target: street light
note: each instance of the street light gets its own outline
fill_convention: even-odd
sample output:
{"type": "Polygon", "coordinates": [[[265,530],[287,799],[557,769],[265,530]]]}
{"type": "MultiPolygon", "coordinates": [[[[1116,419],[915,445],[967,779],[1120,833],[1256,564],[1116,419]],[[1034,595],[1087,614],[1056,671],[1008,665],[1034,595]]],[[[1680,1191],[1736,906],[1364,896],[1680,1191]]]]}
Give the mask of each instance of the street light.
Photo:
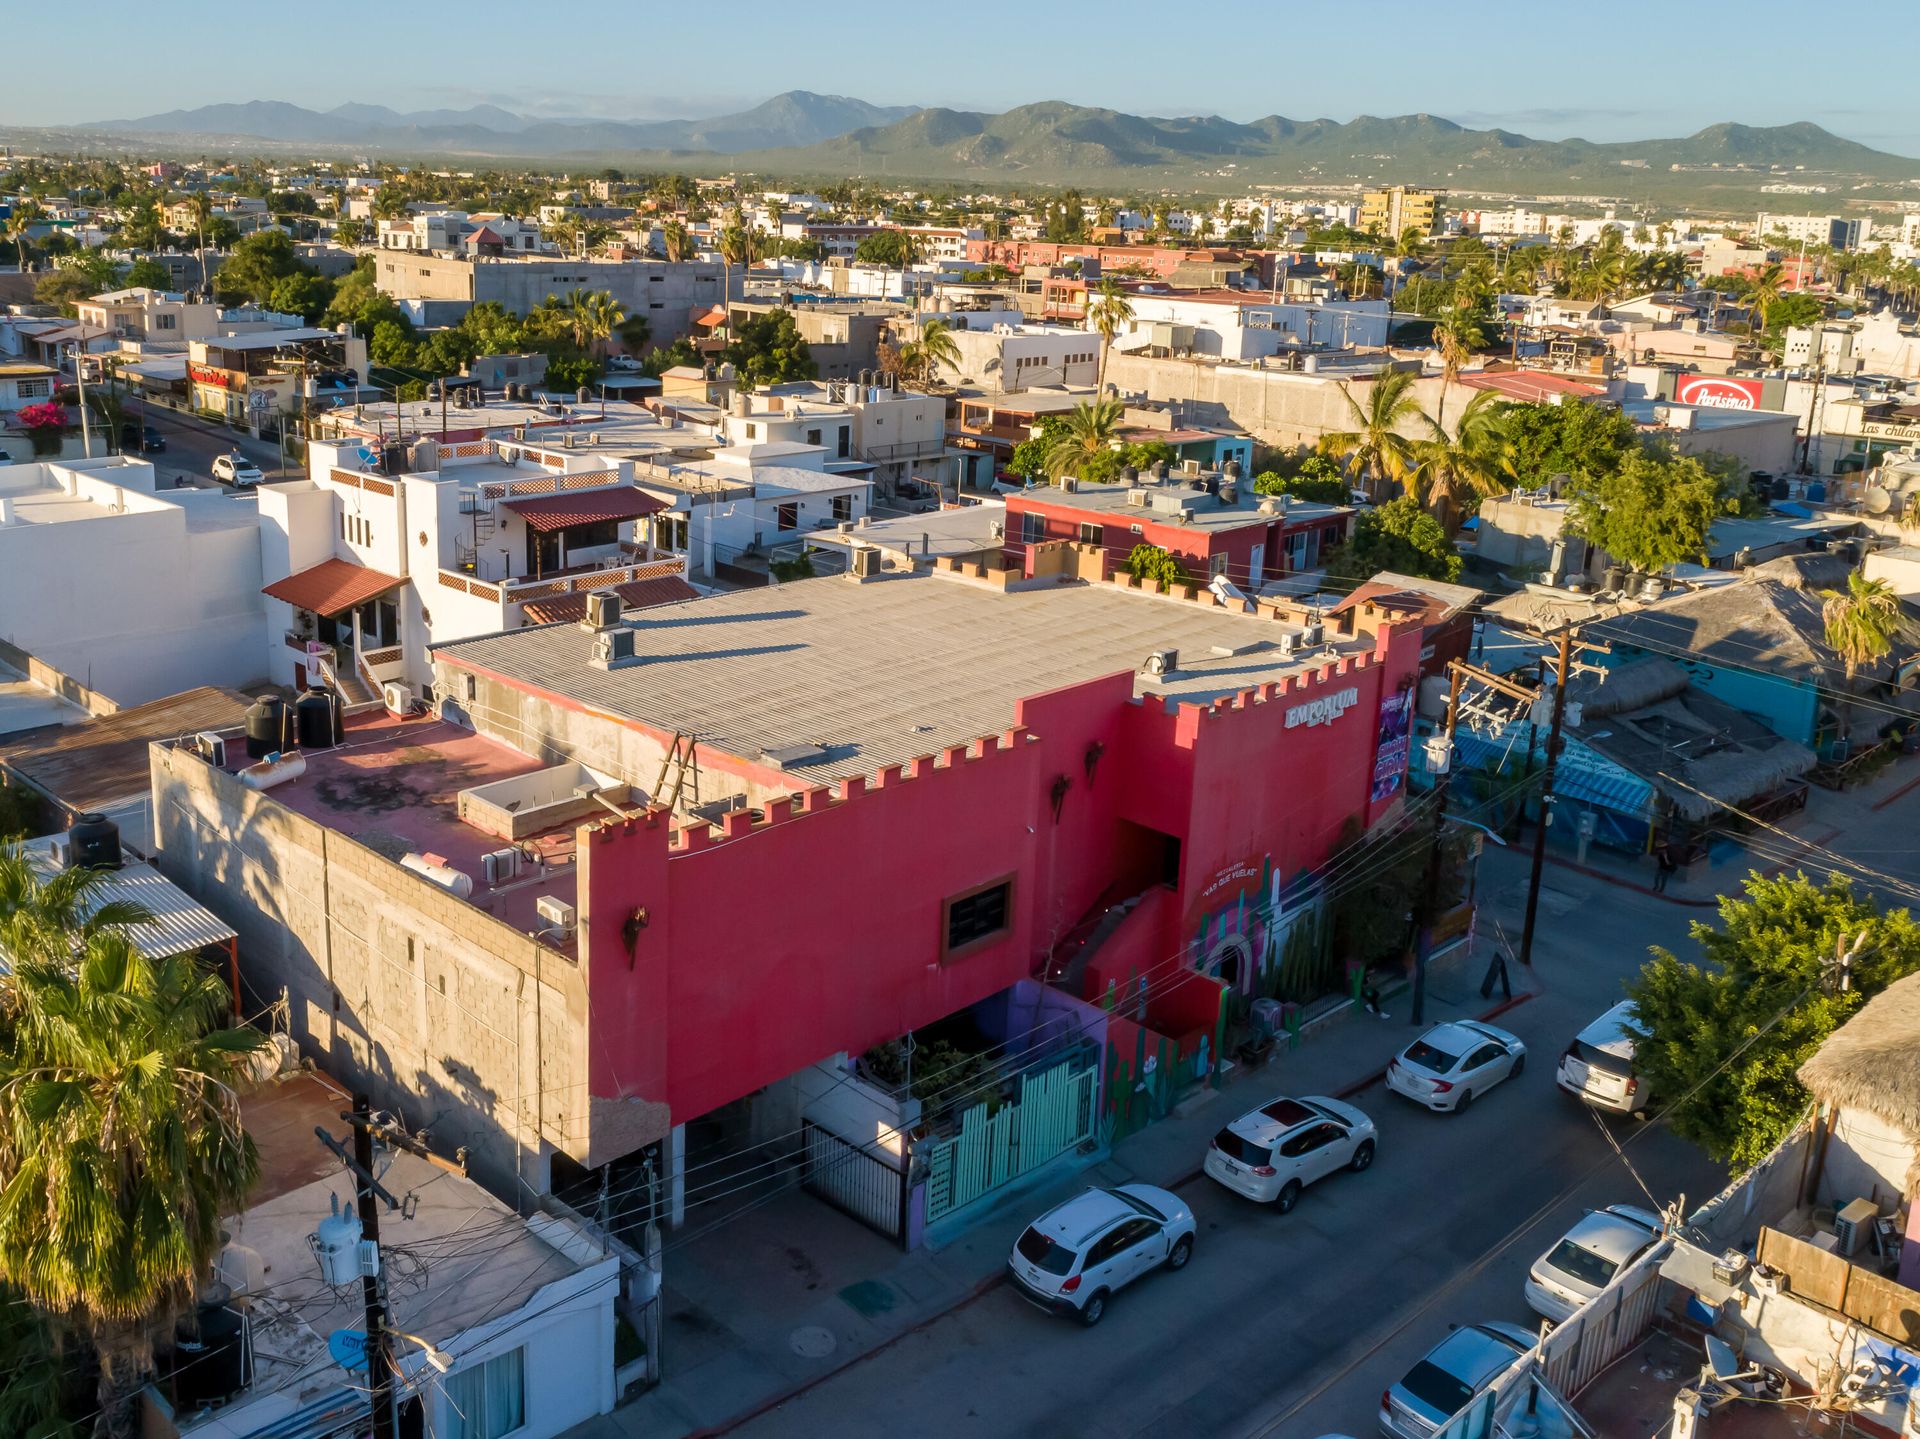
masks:
{"type": "Polygon", "coordinates": [[[439,1373],[444,1375],[450,1371],[455,1361],[454,1357],[425,1338],[390,1328],[385,1331],[387,1335],[393,1338],[406,1340],[419,1346],[427,1363],[439,1373]]]}

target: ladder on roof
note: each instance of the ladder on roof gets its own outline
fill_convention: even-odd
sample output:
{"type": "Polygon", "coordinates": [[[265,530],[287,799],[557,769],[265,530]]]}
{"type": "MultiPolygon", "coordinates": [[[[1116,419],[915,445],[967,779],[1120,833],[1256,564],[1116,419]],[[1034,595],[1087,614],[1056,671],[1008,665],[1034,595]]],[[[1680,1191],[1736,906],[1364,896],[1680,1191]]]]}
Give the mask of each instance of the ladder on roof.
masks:
{"type": "Polygon", "coordinates": [[[652,802],[673,812],[678,809],[683,789],[690,789],[690,808],[700,804],[699,775],[694,735],[677,731],[662,759],[660,771],[652,791],[652,802]],[[670,769],[673,775],[671,792],[666,789],[670,769]]]}

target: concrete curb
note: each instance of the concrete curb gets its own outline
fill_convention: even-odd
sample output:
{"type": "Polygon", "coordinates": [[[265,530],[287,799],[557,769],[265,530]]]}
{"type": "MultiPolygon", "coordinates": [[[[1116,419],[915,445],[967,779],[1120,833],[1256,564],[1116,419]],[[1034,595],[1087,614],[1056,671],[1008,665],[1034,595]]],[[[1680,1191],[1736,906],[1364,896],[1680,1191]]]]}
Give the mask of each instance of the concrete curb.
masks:
{"type": "Polygon", "coordinates": [[[1697,908],[1715,908],[1719,899],[1691,899],[1653,890],[1650,886],[1640,884],[1579,863],[1550,855],[1547,861],[1554,865],[1623,889],[1631,890],[1677,906],[1697,908]]]}

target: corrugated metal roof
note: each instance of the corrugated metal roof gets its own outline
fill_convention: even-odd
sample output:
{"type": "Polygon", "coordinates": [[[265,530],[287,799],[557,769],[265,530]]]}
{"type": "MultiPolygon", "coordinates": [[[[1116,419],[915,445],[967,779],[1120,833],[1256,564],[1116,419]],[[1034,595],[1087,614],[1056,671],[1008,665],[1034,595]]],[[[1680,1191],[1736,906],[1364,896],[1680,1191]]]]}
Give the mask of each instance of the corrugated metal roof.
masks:
{"type": "MultiPolygon", "coordinates": [[[[161,958],[229,942],[237,933],[211,911],[146,863],[130,862],[117,871],[109,872],[101,886],[91,894],[85,910],[89,916],[109,901],[137,902],[153,916],[150,922],[132,928],[128,934],[136,948],[151,958],[161,958]]],[[[37,873],[46,879],[59,872],[59,866],[52,852],[58,836],[47,836],[22,843],[37,873]]]]}
{"type": "MultiPolygon", "coordinates": [[[[1644,816],[1650,809],[1654,792],[1651,783],[1592,751],[1569,734],[1556,768],[1554,788],[1556,795],[1627,815],[1644,816]]],[[[1525,724],[1512,724],[1484,733],[1464,727],[1456,732],[1455,741],[1463,767],[1492,771],[1504,764],[1516,775],[1526,759],[1529,736],[1525,724]]],[[[1536,768],[1544,762],[1546,735],[1543,729],[1535,736],[1536,768]]]]}
{"type": "Polygon", "coordinates": [[[107,809],[151,793],[149,743],[199,731],[229,729],[241,723],[249,701],[244,695],[213,687],[200,687],[98,718],[21,735],[0,745],[0,763],[22,775],[32,785],[77,810],[107,809]]]}

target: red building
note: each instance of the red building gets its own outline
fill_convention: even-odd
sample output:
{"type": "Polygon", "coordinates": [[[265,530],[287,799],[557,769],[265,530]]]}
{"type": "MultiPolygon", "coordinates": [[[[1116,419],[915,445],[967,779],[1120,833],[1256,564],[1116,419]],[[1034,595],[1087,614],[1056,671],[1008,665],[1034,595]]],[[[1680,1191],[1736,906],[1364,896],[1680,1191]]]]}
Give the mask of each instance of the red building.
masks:
{"type": "Polygon", "coordinates": [[[1102,271],[1132,272],[1145,269],[1153,278],[1166,280],[1181,266],[1246,265],[1262,285],[1272,283],[1278,259],[1276,252],[1222,248],[1037,241],[970,239],[966,243],[966,259],[974,265],[1000,264],[1017,272],[1025,266],[1059,266],[1074,260],[1094,260],[1102,271]]]}
{"type": "Polygon", "coordinates": [[[1254,494],[1247,483],[1230,481],[1194,466],[1161,480],[1145,474],[1134,484],[1043,486],[1008,495],[1005,542],[1010,565],[1023,567],[1033,546],[1063,539],[1102,547],[1110,570],[1123,569],[1130,551],[1142,544],[1165,549],[1198,584],[1222,575],[1249,592],[1283,575],[1317,567],[1324,552],[1345,538],[1354,512],[1346,508],[1254,494]]]}

